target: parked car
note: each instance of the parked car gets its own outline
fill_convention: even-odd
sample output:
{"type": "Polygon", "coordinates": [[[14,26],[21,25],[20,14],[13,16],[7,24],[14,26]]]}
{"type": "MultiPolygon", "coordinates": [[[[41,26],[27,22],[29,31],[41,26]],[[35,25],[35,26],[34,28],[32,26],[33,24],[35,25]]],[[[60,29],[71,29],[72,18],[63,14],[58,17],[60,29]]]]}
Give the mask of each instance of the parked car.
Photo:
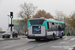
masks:
{"type": "Polygon", "coordinates": [[[12,37],[15,38],[16,37],[17,39],[18,35],[17,31],[13,31],[12,33],[12,37]]]}
{"type": "Polygon", "coordinates": [[[6,31],[6,32],[2,34],[2,38],[10,38],[11,34],[11,32],[10,31],[6,31]]]}
{"type": "Polygon", "coordinates": [[[6,32],[2,34],[2,38],[10,38],[11,36],[12,35],[13,39],[15,36],[17,38],[18,37],[18,33],[16,31],[12,31],[13,32],[11,33],[11,31],[7,31],[6,32]]]}
{"type": "Polygon", "coordinates": [[[27,36],[27,32],[26,30],[25,36],[27,36]]]}

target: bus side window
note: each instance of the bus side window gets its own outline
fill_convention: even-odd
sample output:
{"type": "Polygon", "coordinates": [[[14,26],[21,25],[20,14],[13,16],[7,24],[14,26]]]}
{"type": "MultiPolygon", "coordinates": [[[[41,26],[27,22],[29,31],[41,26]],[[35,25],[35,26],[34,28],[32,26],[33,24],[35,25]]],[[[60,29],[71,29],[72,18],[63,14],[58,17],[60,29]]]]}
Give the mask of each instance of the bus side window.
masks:
{"type": "Polygon", "coordinates": [[[53,30],[52,29],[52,25],[49,21],[49,31],[53,30]]]}
{"type": "Polygon", "coordinates": [[[59,31],[62,31],[62,28],[60,24],[58,27],[59,31]]]}
{"type": "Polygon", "coordinates": [[[58,32],[60,29],[60,24],[58,22],[58,32]]]}
{"type": "Polygon", "coordinates": [[[51,30],[54,31],[55,30],[55,26],[53,22],[52,24],[51,28],[52,26],[51,30]]]}
{"type": "Polygon", "coordinates": [[[49,30],[49,22],[47,22],[47,27],[49,30]]]}
{"type": "Polygon", "coordinates": [[[54,23],[51,24],[54,25],[54,23]]]}

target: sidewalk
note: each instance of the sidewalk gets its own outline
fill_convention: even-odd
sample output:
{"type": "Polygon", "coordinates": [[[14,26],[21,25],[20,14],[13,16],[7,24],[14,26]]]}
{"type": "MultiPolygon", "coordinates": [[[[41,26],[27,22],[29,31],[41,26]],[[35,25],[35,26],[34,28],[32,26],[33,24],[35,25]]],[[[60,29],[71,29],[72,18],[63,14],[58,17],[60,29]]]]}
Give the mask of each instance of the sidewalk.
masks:
{"type": "Polygon", "coordinates": [[[23,35],[19,35],[18,38],[4,38],[6,39],[0,38],[0,42],[2,40],[17,40],[21,38],[25,38],[27,37],[23,35]]]}
{"type": "Polygon", "coordinates": [[[0,41],[5,39],[1,38],[0,37],[0,41]]]}

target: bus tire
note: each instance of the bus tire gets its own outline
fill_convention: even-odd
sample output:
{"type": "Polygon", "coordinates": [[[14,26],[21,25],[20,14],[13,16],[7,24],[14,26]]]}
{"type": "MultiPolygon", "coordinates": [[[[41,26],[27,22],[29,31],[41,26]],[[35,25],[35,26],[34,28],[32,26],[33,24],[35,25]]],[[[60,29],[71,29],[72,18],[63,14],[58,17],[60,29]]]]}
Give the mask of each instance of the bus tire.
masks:
{"type": "Polygon", "coordinates": [[[62,38],[62,37],[63,36],[59,37],[62,38]]]}
{"type": "Polygon", "coordinates": [[[40,39],[35,39],[36,41],[40,41],[40,39]]]}
{"type": "Polygon", "coordinates": [[[60,35],[60,38],[64,37],[63,36],[63,32],[61,37],[60,35]]]}
{"type": "Polygon", "coordinates": [[[55,34],[53,32],[53,38],[51,39],[55,40],[55,34]]]}

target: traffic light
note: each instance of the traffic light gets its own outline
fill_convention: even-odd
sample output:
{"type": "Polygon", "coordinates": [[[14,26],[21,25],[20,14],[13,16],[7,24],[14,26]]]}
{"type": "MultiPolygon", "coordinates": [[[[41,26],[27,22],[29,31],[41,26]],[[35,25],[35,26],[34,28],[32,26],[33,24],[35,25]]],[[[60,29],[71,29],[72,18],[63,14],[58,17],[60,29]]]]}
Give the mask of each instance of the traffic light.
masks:
{"type": "Polygon", "coordinates": [[[13,27],[15,25],[13,24],[9,24],[10,27],[13,27]]]}
{"type": "Polygon", "coordinates": [[[13,18],[13,12],[10,12],[10,18],[13,18]]]}

